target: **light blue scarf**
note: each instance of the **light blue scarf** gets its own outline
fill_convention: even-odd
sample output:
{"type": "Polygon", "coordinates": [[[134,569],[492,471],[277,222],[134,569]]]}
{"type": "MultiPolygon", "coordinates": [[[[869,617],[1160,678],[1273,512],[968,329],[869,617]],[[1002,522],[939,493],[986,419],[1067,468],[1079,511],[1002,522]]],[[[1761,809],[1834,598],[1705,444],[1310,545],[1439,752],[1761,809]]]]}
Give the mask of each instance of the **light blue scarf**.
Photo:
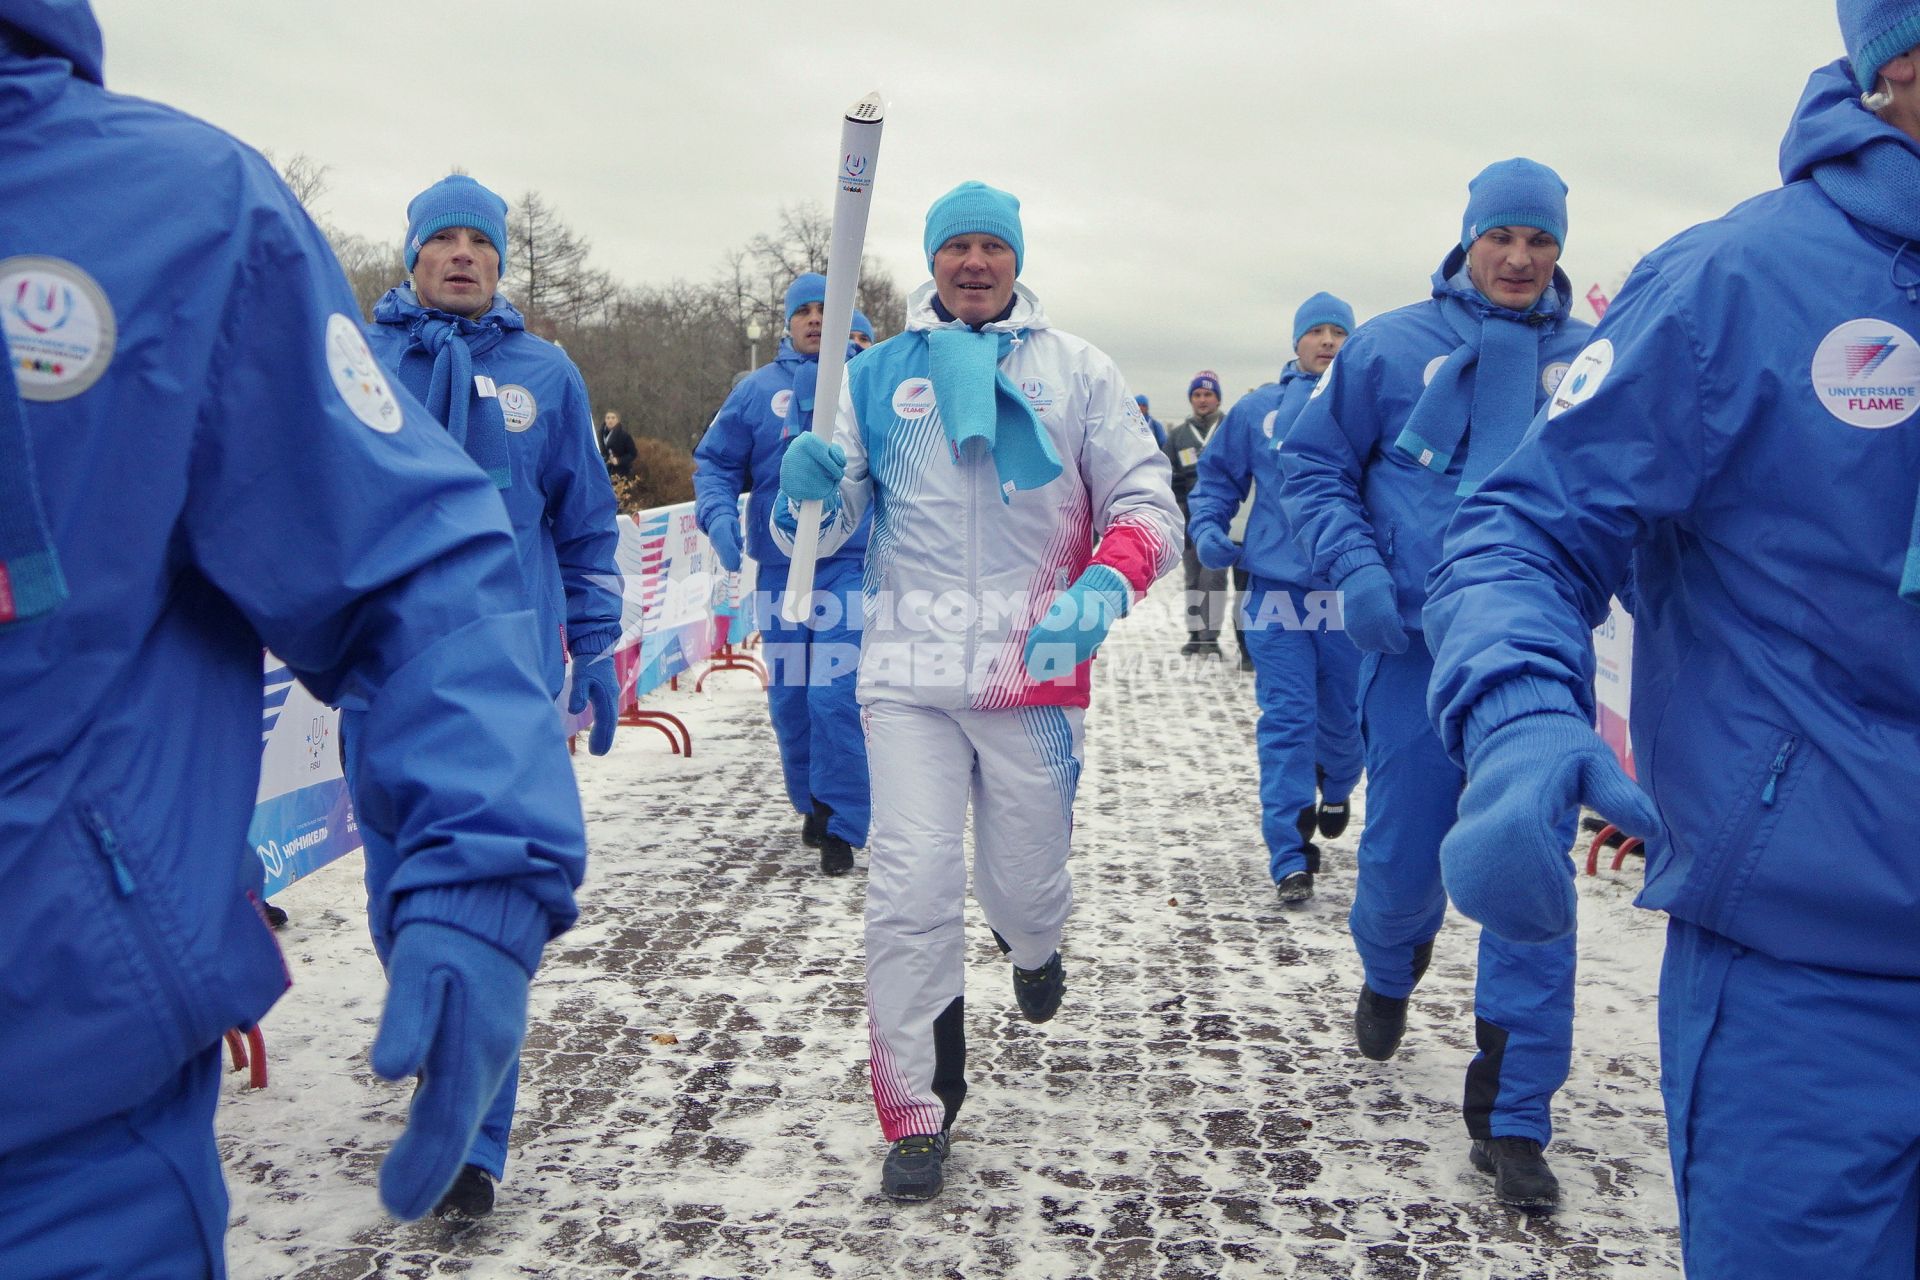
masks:
{"type": "Polygon", "coordinates": [[[969,440],[980,439],[993,457],[1003,502],[1010,502],[1012,491],[1040,489],[1062,474],[1064,468],[1048,434],[1025,397],[998,366],[1016,341],[1014,334],[957,328],[927,330],[930,378],[942,424],[958,460],[969,440]]]}
{"type": "Polygon", "coordinates": [[[1553,285],[1525,316],[1480,300],[1471,303],[1461,294],[1477,294],[1463,265],[1435,288],[1442,314],[1461,342],[1432,377],[1394,445],[1432,471],[1443,475],[1465,442],[1467,450],[1456,492],[1470,495],[1518,444],[1535,413],[1535,388],[1539,375],[1539,341],[1543,326],[1556,316],[1560,301],[1553,285]]]}
{"type": "MultiPolygon", "coordinates": [[[[39,496],[24,411],[12,369],[12,356],[0,363],[0,626],[37,617],[55,609],[68,594],[39,496]]],[[[0,356],[8,353],[5,341],[0,339],[0,356]]]]}
{"type": "Polygon", "coordinates": [[[505,415],[497,396],[482,394],[473,375],[473,358],[489,353],[503,341],[510,330],[523,328],[518,313],[502,302],[478,320],[456,316],[422,306],[408,285],[390,290],[375,308],[376,322],[406,324],[412,349],[426,353],[433,361],[425,382],[403,372],[401,379],[501,491],[512,487],[505,415]]]}

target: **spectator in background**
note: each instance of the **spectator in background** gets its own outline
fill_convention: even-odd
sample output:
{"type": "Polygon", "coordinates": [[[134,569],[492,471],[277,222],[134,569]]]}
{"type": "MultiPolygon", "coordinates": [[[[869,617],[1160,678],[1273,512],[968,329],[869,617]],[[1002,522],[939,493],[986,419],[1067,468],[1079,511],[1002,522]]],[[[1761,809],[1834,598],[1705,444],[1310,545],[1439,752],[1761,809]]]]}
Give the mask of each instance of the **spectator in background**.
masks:
{"type": "Polygon", "coordinates": [[[1152,416],[1149,410],[1149,398],[1143,394],[1137,394],[1135,398],[1135,402],[1153,434],[1157,446],[1165,452],[1167,441],[1167,432],[1164,424],[1152,416]]]}
{"type": "Polygon", "coordinates": [[[601,448],[609,474],[615,476],[629,476],[633,474],[637,451],[634,439],[623,425],[617,412],[609,411],[604,416],[604,436],[601,448]]]}
{"type": "Polygon", "coordinates": [[[871,321],[861,312],[857,310],[852,313],[851,327],[849,340],[854,347],[863,351],[875,343],[875,335],[871,321]]]}
{"type": "MultiPolygon", "coordinates": [[[[1200,456],[1223,418],[1220,381],[1212,370],[1203,370],[1192,379],[1189,389],[1190,416],[1168,432],[1164,450],[1172,466],[1172,491],[1179,507],[1183,530],[1190,519],[1189,495],[1197,479],[1200,456]]],[[[1220,658],[1218,641],[1225,615],[1228,577],[1225,569],[1208,569],[1199,560],[1191,540],[1183,546],[1182,559],[1186,595],[1184,613],[1189,638],[1182,647],[1181,654],[1220,658]]]]}
{"type": "Polygon", "coordinates": [[[0,326],[0,650],[0,1069],[0,1277],[223,1277],[228,1204],[214,1132],[223,1030],[259,1021],[288,984],[287,967],[258,911],[264,871],[246,836],[258,781],[262,642],[315,693],[360,713],[360,829],[388,843],[399,864],[372,908],[391,930],[386,1006],[368,1063],[386,1079],[422,1076],[404,1127],[380,1171],[380,1197],[395,1214],[416,1218],[440,1200],[522,1040],[528,980],[549,940],[571,924],[586,852],[581,808],[550,695],[537,671],[539,636],[498,492],[442,426],[388,379],[367,348],[355,298],[321,235],[259,154],[208,125],[102,87],[102,39],[88,6],[69,0],[0,0],[0,225],[8,246],[31,252],[1,267],[28,297],[65,297],[64,361],[37,360],[47,334],[10,312],[0,326]]]}

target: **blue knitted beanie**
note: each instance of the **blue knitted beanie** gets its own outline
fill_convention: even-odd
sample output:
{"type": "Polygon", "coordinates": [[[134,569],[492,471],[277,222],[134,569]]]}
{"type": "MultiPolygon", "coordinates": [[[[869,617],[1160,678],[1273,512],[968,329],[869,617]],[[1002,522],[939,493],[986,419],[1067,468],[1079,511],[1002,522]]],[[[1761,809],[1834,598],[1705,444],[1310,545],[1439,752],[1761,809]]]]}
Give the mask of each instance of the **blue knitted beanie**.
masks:
{"type": "Polygon", "coordinates": [[[1871,91],[1882,67],[1893,58],[1920,44],[1920,4],[1912,0],[1838,0],[1837,9],[1839,24],[1856,81],[1863,93],[1871,91]]]}
{"type": "Polygon", "coordinates": [[[876,337],[871,321],[861,312],[855,309],[851,318],[850,332],[859,332],[871,339],[876,337]]]}
{"type": "Polygon", "coordinates": [[[1342,300],[1327,292],[1319,292],[1305,301],[1295,312],[1292,343],[1297,346],[1303,336],[1312,329],[1323,324],[1336,325],[1350,335],[1355,327],[1354,316],[1351,307],[1342,300]]]}
{"type": "Polygon", "coordinates": [[[1192,380],[1189,385],[1188,392],[1189,397],[1197,390],[1204,388],[1210,390],[1218,399],[1221,395],[1221,388],[1218,375],[1210,370],[1201,370],[1192,380]]]}
{"type": "Polygon", "coordinates": [[[1006,243],[1014,253],[1016,278],[1023,266],[1024,242],[1017,197],[977,181],[967,181],[960,184],[934,202],[927,212],[924,245],[930,272],[936,251],[953,236],[969,233],[991,235],[1006,243]]]}
{"type": "Polygon", "coordinates": [[[1462,223],[1461,246],[1466,249],[1486,230],[1506,226],[1532,227],[1548,232],[1564,249],[1567,223],[1566,185],[1552,169],[1526,158],[1516,158],[1491,164],[1469,183],[1470,198],[1462,223]]]}
{"type": "Polygon", "coordinates": [[[824,305],[826,294],[826,277],[819,273],[809,272],[796,277],[785,292],[784,307],[784,318],[789,321],[795,313],[808,304],[817,303],[824,305]]]}
{"type": "Polygon", "coordinates": [[[470,177],[456,174],[442,179],[414,197],[407,208],[408,228],[403,257],[407,270],[412,272],[424,243],[440,230],[455,227],[468,227],[483,232],[499,252],[499,272],[503,277],[508,270],[507,203],[497,195],[470,177]]]}

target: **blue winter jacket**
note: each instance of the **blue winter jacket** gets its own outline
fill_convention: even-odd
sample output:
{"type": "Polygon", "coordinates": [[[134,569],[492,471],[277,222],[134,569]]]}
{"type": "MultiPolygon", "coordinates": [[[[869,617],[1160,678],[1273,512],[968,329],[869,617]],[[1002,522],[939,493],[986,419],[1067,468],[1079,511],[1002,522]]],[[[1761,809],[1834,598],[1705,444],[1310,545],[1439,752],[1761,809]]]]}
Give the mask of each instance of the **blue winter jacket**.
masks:
{"type": "Polygon", "coordinates": [[[1590,711],[1591,635],[1632,558],[1637,581],[1631,721],[1638,771],[1668,826],[1653,846],[1640,902],[1789,961],[1920,977],[1920,845],[1911,814],[1920,789],[1920,612],[1896,597],[1920,473],[1920,280],[1914,252],[1851,220],[1803,175],[1817,158],[1847,154],[1884,125],[1860,107],[1844,62],[1816,72],[1781,149],[1784,185],[1664,244],[1637,267],[1545,416],[1456,518],[1426,616],[1437,657],[1430,710],[1456,758],[1466,737],[1543,706],[1590,711]]]}
{"type": "MultiPolygon", "coordinates": [[[[810,386],[818,358],[801,356],[784,337],[774,360],[740,382],[725,401],[695,449],[696,520],[704,532],[720,517],[736,518],[738,494],[751,490],[744,534],[745,551],[764,568],[771,566],[782,576],[790,558],[774,543],[770,522],[782,458],[792,437],[786,420],[796,378],[804,370],[810,386]]],[[[871,522],[868,516],[847,543],[835,550],[834,557],[863,558],[871,522]]],[[[776,591],[784,586],[784,577],[759,579],[762,591],[776,591]]],[[[811,428],[812,412],[798,413],[802,428],[811,428]]]]}
{"type": "MultiPolygon", "coordinates": [[[[498,322],[507,332],[501,344],[473,359],[474,373],[491,377],[507,419],[511,485],[501,492],[514,533],[521,567],[541,632],[541,670],[553,695],[562,689],[567,652],[594,658],[612,647],[620,636],[621,576],[616,561],[616,501],[593,431],[589,397],[578,369],[561,348],[525,331],[521,314],[498,294],[481,323],[498,322]]],[[[391,289],[378,304],[367,335],[377,357],[424,403],[434,360],[423,350],[411,349],[410,326],[428,315],[451,318],[422,306],[409,284],[391,289]]]]}
{"type": "MultiPolygon", "coordinates": [[[[1385,564],[1394,579],[1402,623],[1412,632],[1418,632],[1428,573],[1439,560],[1443,533],[1461,499],[1456,490],[1473,432],[1443,475],[1424,467],[1394,444],[1433,372],[1460,343],[1441,311],[1442,296],[1460,297],[1480,316],[1494,307],[1476,291],[1452,285],[1464,262],[1465,251],[1455,246],[1433,278],[1433,298],[1371,319],[1356,329],[1314,388],[1280,449],[1280,499],[1315,578],[1337,587],[1348,574],[1366,564],[1385,564]]],[[[1541,317],[1536,407],[1546,400],[1593,328],[1567,314],[1572,285],[1557,268],[1551,285],[1558,307],[1541,317]]]]}
{"type": "Polygon", "coordinates": [[[50,337],[68,343],[62,368],[23,405],[33,471],[70,596],[51,612],[0,631],[0,1155],[135,1105],[231,1028],[259,1020],[290,980],[259,904],[263,868],[246,841],[259,777],[263,641],[319,696],[365,712],[369,812],[405,859],[388,889],[397,921],[436,920],[494,941],[532,967],[545,941],[572,921],[585,847],[580,808],[554,707],[535,666],[535,637],[501,504],[484,476],[405,392],[391,387],[366,348],[354,298],[323,240],[263,158],[200,121],[100,87],[100,34],[85,4],[0,0],[0,277],[24,307],[0,309],[10,360],[28,360],[50,337]]]}
{"type": "Polygon", "coordinates": [[[1259,577],[1301,589],[1320,585],[1297,541],[1279,498],[1281,478],[1277,451],[1306,403],[1318,376],[1305,374],[1296,361],[1289,361],[1277,382],[1267,383],[1238,399],[1201,454],[1196,483],[1188,497],[1190,533],[1207,523],[1227,531],[1251,487],[1254,503],[1245,528],[1239,567],[1259,577]]]}

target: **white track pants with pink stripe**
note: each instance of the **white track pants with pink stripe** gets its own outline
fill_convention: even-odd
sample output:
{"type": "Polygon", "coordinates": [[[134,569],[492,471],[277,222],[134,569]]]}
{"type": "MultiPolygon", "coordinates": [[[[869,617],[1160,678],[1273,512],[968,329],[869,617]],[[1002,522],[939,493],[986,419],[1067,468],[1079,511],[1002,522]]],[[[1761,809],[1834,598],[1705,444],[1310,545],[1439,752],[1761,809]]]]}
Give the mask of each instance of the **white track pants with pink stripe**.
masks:
{"type": "MultiPolygon", "coordinates": [[[[987,922],[1008,944],[1013,965],[1042,967],[1058,947],[1072,901],[1068,859],[1074,797],[1082,759],[1084,708],[1034,707],[995,711],[945,710],[884,700],[864,707],[873,805],[865,930],[872,1086],[886,1139],[948,1129],[964,1098],[964,915],[967,880],[963,835],[971,799],[975,837],[973,889],[987,922]]],[[[1001,995],[1012,1001],[1010,974],[1001,995]]]]}

